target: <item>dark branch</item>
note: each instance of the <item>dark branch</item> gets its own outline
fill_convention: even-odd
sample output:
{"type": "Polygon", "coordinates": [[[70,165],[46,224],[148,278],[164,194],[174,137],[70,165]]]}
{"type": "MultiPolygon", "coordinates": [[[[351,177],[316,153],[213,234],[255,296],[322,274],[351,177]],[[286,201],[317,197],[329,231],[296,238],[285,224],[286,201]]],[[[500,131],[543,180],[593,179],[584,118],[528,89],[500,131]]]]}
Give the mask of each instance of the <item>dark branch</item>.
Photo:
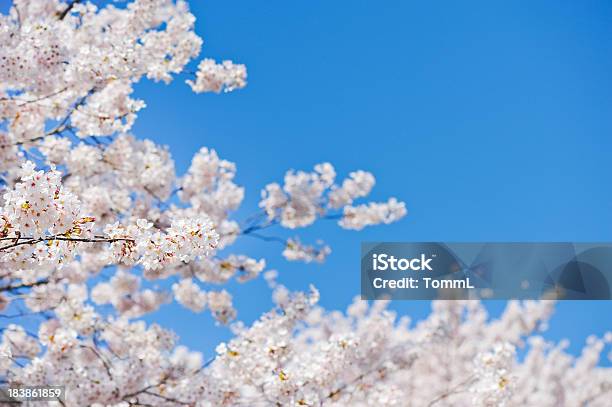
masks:
{"type": "Polygon", "coordinates": [[[36,244],[41,242],[58,241],[83,242],[88,243],[109,243],[121,241],[134,242],[134,239],[128,238],[110,238],[103,236],[95,236],[92,238],[75,238],[69,237],[62,235],[52,235],[39,238],[25,237],[11,239],[15,241],[15,242],[5,246],[0,247],[0,251],[12,248],[23,245],[32,244],[36,244]]]}
{"type": "Polygon", "coordinates": [[[33,283],[27,284],[10,285],[8,286],[0,287],[0,292],[17,290],[23,288],[30,288],[36,286],[43,285],[48,283],[48,280],[40,280],[33,283]]]}
{"type": "Polygon", "coordinates": [[[67,6],[62,12],[58,14],[58,18],[59,20],[63,20],[73,8],[76,4],[80,3],[81,0],[73,0],[69,2],[67,6]]]}

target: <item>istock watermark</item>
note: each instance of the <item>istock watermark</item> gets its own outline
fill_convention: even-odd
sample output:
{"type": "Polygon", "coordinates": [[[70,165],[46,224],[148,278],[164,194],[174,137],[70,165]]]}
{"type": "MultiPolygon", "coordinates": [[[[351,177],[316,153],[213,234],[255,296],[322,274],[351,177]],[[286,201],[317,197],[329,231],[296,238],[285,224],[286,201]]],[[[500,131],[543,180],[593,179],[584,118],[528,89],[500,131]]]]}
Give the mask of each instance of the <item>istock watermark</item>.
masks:
{"type": "Polygon", "coordinates": [[[430,264],[430,262],[434,259],[428,258],[422,253],[420,258],[413,258],[409,259],[403,258],[396,258],[392,255],[390,256],[386,254],[378,254],[374,253],[372,256],[373,260],[372,264],[373,266],[373,270],[379,271],[392,270],[403,270],[401,271],[410,270],[424,270],[426,269],[432,271],[430,264]]]}
{"type": "Polygon", "coordinates": [[[384,242],[362,242],[361,255],[361,293],[363,299],[429,300],[434,299],[543,299],[570,300],[611,300],[612,264],[612,243],[565,243],[561,242],[541,243],[518,242],[500,243],[384,242]]]}

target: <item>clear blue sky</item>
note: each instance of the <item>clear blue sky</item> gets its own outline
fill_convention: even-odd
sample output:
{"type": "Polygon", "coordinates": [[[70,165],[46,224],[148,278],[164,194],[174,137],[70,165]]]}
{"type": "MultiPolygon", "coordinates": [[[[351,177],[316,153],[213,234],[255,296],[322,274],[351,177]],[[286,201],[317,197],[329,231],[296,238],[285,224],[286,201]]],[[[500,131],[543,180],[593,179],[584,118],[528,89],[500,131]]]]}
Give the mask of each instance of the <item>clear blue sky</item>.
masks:
{"type": "MultiPolygon", "coordinates": [[[[144,84],[137,91],[149,104],[138,120],[134,133],[170,145],[180,171],[186,168],[193,153],[204,144],[238,164],[238,182],[248,187],[241,217],[255,210],[261,186],[281,178],[288,168],[308,169],[318,162],[331,160],[341,175],[358,168],[374,172],[378,180],[372,196],[381,200],[392,194],[406,201],[410,216],[396,225],[371,228],[359,233],[340,230],[333,225],[319,224],[304,234],[308,240],[323,237],[334,249],[325,265],[300,265],[286,262],[276,254],[279,248],[243,238],[237,247],[250,255],[268,257],[270,267],[280,270],[281,281],[293,289],[304,289],[311,281],[321,290],[323,306],[343,309],[359,291],[359,244],[361,240],[469,241],[612,241],[612,4],[608,1],[577,2],[573,1],[462,2],[356,1],[287,1],[209,0],[190,2],[197,20],[197,30],[205,39],[204,56],[234,59],[249,65],[249,85],[245,90],[226,95],[193,95],[187,87],[144,84]]],[[[575,353],[589,334],[612,329],[612,302],[561,303],[546,336],[553,339],[570,338],[575,353]]],[[[155,315],[174,328],[188,345],[209,352],[214,343],[228,336],[227,330],[214,330],[209,316],[178,312],[176,306],[168,306],[155,315]]],[[[260,280],[232,288],[241,318],[250,321],[270,306],[269,291],[260,280]]],[[[392,308],[421,319],[430,309],[427,302],[395,302],[392,308]]],[[[493,313],[498,313],[503,303],[488,304],[493,313]]]]}
{"type": "MultiPolygon", "coordinates": [[[[196,31],[205,38],[203,56],[233,59],[249,66],[249,87],[228,95],[196,95],[179,80],[170,86],[146,83],[137,86],[137,94],[147,102],[133,133],[170,146],[180,172],[187,168],[192,155],[202,146],[211,147],[238,165],[237,181],[248,188],[240,219],[255,211],[261,188],[268,182],[280,180],[287,169],[310,169],[316,162],[331,161],[342,176],[355,169],[371,170],[378,178],[372,197],[381,200],[393,194],[407,203],[409,216],[396,225],[371,228],[359,233],[341,230],[332,224],[319,224],[303,234],[305,240],[321,237],[333,247],[333,253],[324,265],[289,264],[278,255],[279,247],[243,237],[235,248],[249,255],[267,257],[269,266],[280,271],[280,280],[292,289],[305,289],[311,281],[320,289],[325,308],[344,308],[359,291],[359,244],[361,240],[426,241],[612,241],[612,2],[608,1],[437,1],[300,1],[200,0],[189,2],[197,18],[196,31]]],[[[601,334],[612,327],[612,302],[570,302],[559,305],[547,338],[570,338],[575,353],[589,333],[601,334]]],[[[227,329],[216,329],[208,314],[195,314],[170,304],[151,317],[176,330],[184,344],[211,355],[213,345],[229,336],[227,329]]],[[[261,280],[230,286],[242,319],[249,322],[271,306],[269,291],[261,280]]],[[[421,319],[429,310],[428,302],[396,302],[392,308],[421,319]]],[[[499,312],[503,304],[488,304],[494,314],[499,312]]]]}

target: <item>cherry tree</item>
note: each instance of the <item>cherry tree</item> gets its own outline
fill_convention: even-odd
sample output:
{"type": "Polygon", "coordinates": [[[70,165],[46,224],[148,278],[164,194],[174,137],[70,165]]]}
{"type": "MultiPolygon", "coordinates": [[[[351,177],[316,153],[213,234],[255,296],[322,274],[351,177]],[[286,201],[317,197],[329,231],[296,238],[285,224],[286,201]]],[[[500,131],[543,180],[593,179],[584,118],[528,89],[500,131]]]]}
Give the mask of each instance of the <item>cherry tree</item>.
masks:
{"type": "Polygon", "coordinates": [[[48,0],[15,0],[8,14],[0,16],[0,308],[0,380],[9,385],[64,385],[67,389],[65,406],[324,406],[367,405],[608,406],[612,389],[612,369],[598,366],[601,355],[612,341],[612,334],[590,338],[579,358],[566,353],[567,342],[549,343],[539,336],[554,308],[551,301],[509,302],[502,316],[492,321],[479,301],[433,302],[431,316],[417,324],[388,310],[386,301],[368,302],[356,299],[345,312],[327,311],[317,305],[318,291],[292,292],[277,282],[277,271],[266,270],[266,260],[231,252],[233,243],[244,236],[283,243],[280,253],[287,261],[323,262],[332,249],[320,242],[303,242],[298,235],[286,240],[268,234],[276,227],[297,231],[321,221],[334,221],[342,228],[354,230],[397,221],[406,214],[405,204],[392,197],[384,202],[363,202],[376,183],[371,173],[358,169],[339,181],[331,163],[322,163],[309,170],[287,171],[282,182],[266,184],[252,216],[243,220],[235,217],[245,190],[234,182],[237,166],[205,146],[195,153],[187,173],[178,175],[168,148],[129,133],[145,102],[134,96],[133,86],[144,78],[169,83],[180,77],[195,92],[230,92],[247,86],[245,65],[203,58],[192,73],[187,65],[198,58],[203,41],[194,31],[194,18],[184,0],[138,0],[99,7],[89,2],[48,0]],[[219,323],[229,325],[235,337],[219,345],[210,359],[181,345],[173,331],[138,319],[173,300],[193,312],[210,312],[219,323]],[[241,323],[224,284],[233,279],[243,283],[256,278],[266,278],[276,307],[250,326],[241,323]],[[174,281],[168,291],[145,288],[142,281],[174,281]]]}

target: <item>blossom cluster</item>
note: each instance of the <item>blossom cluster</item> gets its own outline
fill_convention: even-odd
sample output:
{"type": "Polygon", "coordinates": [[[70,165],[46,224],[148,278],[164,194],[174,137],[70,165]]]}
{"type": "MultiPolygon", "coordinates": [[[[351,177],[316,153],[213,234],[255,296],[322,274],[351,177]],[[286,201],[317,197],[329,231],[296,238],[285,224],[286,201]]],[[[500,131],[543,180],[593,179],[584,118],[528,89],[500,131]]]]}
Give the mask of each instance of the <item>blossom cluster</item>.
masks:
{"type": "Polygon", "coordinates": [[[367,196],[370,192],[375,182],[374,176],[370,173],[363,171],[357,171],[350,173],[349,178],[345,179],[340,186],[334,184],[336,173],[334,167],[329,163],[316,164],[313,172],[300,171],[296,172],[292,171],[287,172],[282,186],[277,183],[268,184],[262,192],[262,199],[260,205],[265,211],[270,221],[278,221],[284,226],[290,228],[298,228],[310,225],[319,217],[334,217],[333,210],[343,209],[338,223],[342,228],[359,230],[366,226],[394,222],[406,215],[405,204],[392,197],[387,203],[375,203],[363,204],[356,207],[351,205],[355,199],[367,196]]]}
{"type": "MultiPolygon", "coordinates": [[[[235,337],[217,346],[214,357],[205,362],[201,354],[176,345],[176,336],[154,324],[148,327],[141,321],[130,322],[127,318],[103,317],[81,302],[86,291],[75,286],[63,301],[55,317],[42,323],[37,333],[30,334],[17,324],[3,328],[0,352],[6,356],[0,364],[0,372],[14,383],[43,384],[49,380],[61,381],[71,388],[66,401],[68,405],[92,404],[126,406],[130,404],[220,406],[255,405],[380,405],[384,406],[423,405],[521,406],[528,405],[556,406],[561,404],[605,406],[612,383],[610,369],[596,366],[601,353],[612,344],[612,333],[603,338],[590,338],[580,357],[573,357],[564,351],[565,344],[547,343],[538,333],[551,315],[552,302],[510,302],[499,318],[491,319],[478,301],[441,301],[433,303],[432,313],[424,320],[414,324],[406,317],[398,318],[381,300],[372,304],[356,299],[345,312],[327,312],[317,305],[318,293],[313,289],[307,294],[290,292],[273,282],[274,290],[285,293],[277,296],[276,308],[248,327],[238,323],[233,327],[235,337]],[[517,348],[523,348],[525,356],[521,363],[515,357],[517,348]],[[22,369],[9,359],[30,361],[22,369]]],[[[186,279],[175,287],[184,294],[197,292],[186,279]]],[[[115,285],[134,290],[135,283],[128,279],[115,285]]]]}
{"type": "Polygon", "coordinates": [[[104,231],[110,242],[111,258],[118,258],[123,264],[142,264],[146,270],[156,270],[166,266],[171,266],[188,262],[200,257],[207,256],[216,247],[218,236],[208,218],[198,218],[194,219],[178,219],[172,223],[165,233],[154,228],[152,223],[139,218],[134,225],[125,226],[118,223],[110,224],[105,227],[104,231]]]}
{"type": "Polygon", "coordinates": [[[218,93],[222,91],[227,92],[242,88],[246,86],[246,67],[241,64],[235,64],[231,61],[227,60],[218,65],[213,59],[205,59],[200,62],[196,76],[196,80],[192,81],[188,80],[187,82],[191,87],[193,91],[197,93],[208,92],[214,92],[218,93]]]}
{"type": "Polygon", "coordinates": [[[228,292],[224,290],[217,292],[212,291],[207,293],[201,290],[199,286],[189,279],[184,279],[177,283],[173,284],[172,288],[177,302],[190,309],[196,312],[202,312],[207,305],[216,319],[223,323],[226,323],[235,317],[236,312],[232,305],[232,297],[228,292]]]}
{"type": "Polygon", "coordinates": [[[4,194],[4,204],[0,209],[0,237],[7,243],[0,247],[3,262],[26,267],[34,267],[45,263],[58,264],[74,256],[79,243],[109,243],[108,247],[102,248],[108,256],[110,265],[118,261],[125,264],[142,264],[147,271],[180,263],[187,263],[199,257],[204,257],[217,247],[218,236],[210,220],[206,217],[188,219],[180,218],[172,220],[165,233],[155,228],[152,223],[144,219],[137,219],[134,223],[126,226],[117,222],[105,225],[103,236],[93,234],[95,218],[90,216],[81,217],[81,203],[78,197],[61,185],[61,174],[54,170],[47,172],[35,170],[35,164],[29,161],[23,164],[21,181],[15,184],[14,188],[4,194]]]}
{"type": "Polygon", "coordinates": [[[287,239],[285,250],[281,253],[286,259],[291,261],[300,260],[308,263],[313,261],[322,263],[331,252],[331,248],[326,245],[321,245],[317,247],[309,245],[304,245],[297,239],[287,239]]]}
{"type": "MultiPolygon", "coordinates": [[[[54,170],[47,172],[35,170],[35,163],[26,161],[21,169],[22,174],[20,182],[16,183],[14,189],[6,192],[3,197],[4,203],[2,210],[2,237],[9,237],[30,236],[34,238],[41,238],[47,234],[54,235],[62,234],[69,235],[73,232],[74,225],[78,219],[80,210],[78,198],[61,186],[61,174],[54,170]]],[[[79,230],[74,230],[77,235],[81,234],[79,230]]]]}

